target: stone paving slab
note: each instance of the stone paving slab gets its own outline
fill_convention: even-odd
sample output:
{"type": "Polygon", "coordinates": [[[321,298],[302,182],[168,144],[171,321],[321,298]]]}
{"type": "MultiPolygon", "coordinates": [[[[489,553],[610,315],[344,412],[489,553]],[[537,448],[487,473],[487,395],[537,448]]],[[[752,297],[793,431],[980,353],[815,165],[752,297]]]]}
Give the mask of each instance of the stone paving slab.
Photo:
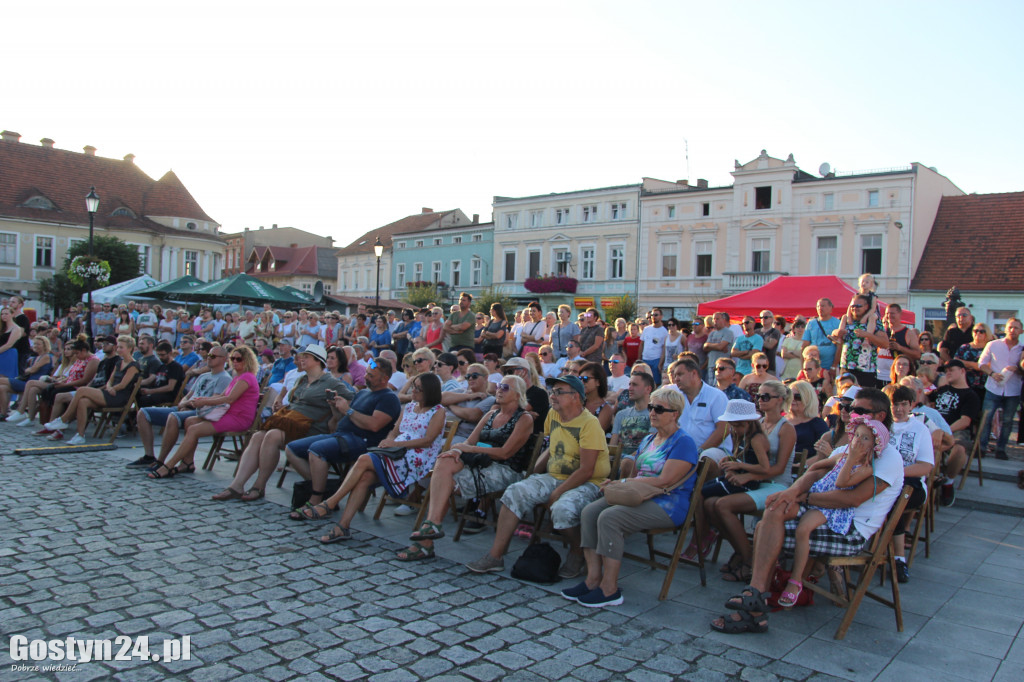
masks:
{"type": "MultiPolygon", "coordinates": [[[[438,542],[439,559],[409,566],[391,558],[412,525],[411,517],[396,518],[389,507],[378,522],[369,513],[356,518],[354,541],[324,548],[315,539],[327,526],[292,522],[284,516],[291,483],[256,504],[211,502],[209,495],[222,489],[234,467],[218,463],[216,470],[154,483],[123,465],[140,454],[129,439],[115,452],[29,457],[0,456],[4,485],[0,506],[0,633],[37,638],[147,636],[154,642],[191,635],[193,660],[168,663],[134,661],[79,664],[77,671],[47,674],[12,671],[9,648],[0,648],[0,680],[52,679],[185,680],[263,679],[692,680],[965,679],[1023,679],[1024,647],[1020,642],[1024,600],[1016,597],[1024,551],[1024,526],[1019,519],[953,508],[939,512],[931,559],[919,558],[903,591],[905,631],[897,634],[891,610],[866,601],[844,641],[832,640],[840,611],[825,604],[773,616],[768,634],[733,637],[710,631],[708,623],[736,587],[719,581],[716,566],[708,565],[709,586],[701,588],[694,569],[680,568],[666,601],[656,600],[663,574],[627,562],[622,579],[624,606],[595,611],[564,601],[553,587],[522,584],[505,574],[480,576],[468,573],[460,563],[478,556],[490,545],[491,533],[438,542]]],[[[0,423],[0,450],[26,438],[0,423]]]]}

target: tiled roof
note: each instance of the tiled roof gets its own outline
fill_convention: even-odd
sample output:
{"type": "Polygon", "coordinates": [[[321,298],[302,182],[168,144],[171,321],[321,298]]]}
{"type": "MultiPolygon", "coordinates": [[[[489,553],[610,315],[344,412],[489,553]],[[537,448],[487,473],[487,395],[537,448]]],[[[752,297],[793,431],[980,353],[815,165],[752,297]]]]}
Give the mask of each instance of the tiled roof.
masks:
{"type": "Polygon", "coordinates": [[[439,223],[447,216],[457,209],[447,211],[424,213],[411,215],[389,224],[366,232],[350,244],[336,251],[336,255],[340,256],[353,255],[364,253],[372,253],[376,239],[379,235],[382,244],[386,249],[391,247],[392,236],[398,234],[416,232],[429,229],[439,223]]]}
{"type": "Polygon", "coordinates": [[[258,259],[262,261],[269,253],[275,262],[275,270],[257,271],[250,262],[246,262],[246,273],[256,277],[268,277],[292,275],[309,275],[334,278],[336,274],[337,263],[333,248],[312,246],[306,247],[264,247],[258,246],[253,249],[258,259]]]}
{"type": "Polygon", "coordinates": [[[1024,291],[1024,270],[1020,266],[1021,255],[1024,251],[1024,192],[1013,193],[949,196],[942,198],[922,257],[910,288],[921,291],[944,291],[955,285],[962,290],[987,291],[1024,291]]]}
{"type": "MultiPolygon", "coordinates": [[[[0,216],[74,224],[88,224],[85,197],[93,185],[100,196],[100,205],[95,217],[95,226],[135,229],[178,235],[183,231],[161,225],[145,216],[161,216],[215,222],[198,204],[174,173],[170,171],[156,182],[129,160],[119,160],[9,140],[0,141],[0,216]],[[40,194],[54,204],[55,209],[28,208],[22,205],[26,200],[40,194]],[[136,217],[110,215],[115,210],[122,207],[130,209],[136,217]]],[[[221,240],[211,233],[188,232],[191,237],[221,240]]]]}

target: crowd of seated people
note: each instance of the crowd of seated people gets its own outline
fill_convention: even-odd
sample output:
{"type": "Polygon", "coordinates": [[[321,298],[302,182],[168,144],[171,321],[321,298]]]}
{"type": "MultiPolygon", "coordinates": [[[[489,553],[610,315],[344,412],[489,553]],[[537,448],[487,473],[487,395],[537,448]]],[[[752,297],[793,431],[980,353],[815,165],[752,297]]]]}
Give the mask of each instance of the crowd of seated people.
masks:
{"type": "MultiPolygon", "coordinates": [[[[128,465],[159,481],[195,471],[194,457],[201,439],[243,433],[246,441],[233,480],[213,500],[259,501],[282,461],[308,485],[309,499],[289,513],[296,522],[341,517],[319,541],[326,544],[350,540],[355,516],[375,488],[400,501],[429,490],[423,519],[395,558],[412,562],[434,557],[452,497],[483,522],[490,508],[480,498],[500,497],[491,549],[467,567],[475,573],[503,572],[511,541],[543,504],[551,527],[570,546],[558,576],[582,580],[562,594],[594,608],[622,603],[618,579],[627,534],[682,523],[695,492],[689,475],[702,458],[708,470],[687,559],[709,553],[719,536],[733,553],[720,567],[722,579],[745,586],[711,627],[729,633],[767,630],[766,592],[777,556],[796,553],[798,566],[780,604],[796,603],[813,556],[859,553],[880,526],[905,481],[912,489],[908,514],[934,493],[949,506],[977,434],[984,454],[993,433],[995,457],[1005,458],[1021,392],[1021,321],[1010,317],[1000,338],[961,308],[940,342],[903,324],[899,305],[879,306],[866,281],[838,319],[828,298],[817,301],[815,314],[789,321],[768,310],[742,318],[738,334],[726,312],[683,323],[654,309],[638,320],[605,320],[591,307],[574,318],[569,305],[545,315],[539,303],[508,313],[498,302],[475,314],[467,293],[447,316],[439,306],[379,315],[271,310],[234,315],[203,308],[197,315],[146,304],[96,305],[91,319],[97,351],[93,353],[82,316],[74,310],[55,325],[22,325],[21,301],[9,300],[0,313],[0,360],[13,367],[0,378],[1,417],[14,426],[43,426],[37,433],[58,441],[73,424],[72,446],[83,442],[91,411],[125,406],[134,394],[143,455],[128,465]],[[601,492],[609,478],[640,479],[669,490],[633,508],[608,504],[601,492]],[[744,522],[761,517],[752,540],[744,522]]],[[[905,517],[895,529],[896,580],[909,581],[905,517]]]]}

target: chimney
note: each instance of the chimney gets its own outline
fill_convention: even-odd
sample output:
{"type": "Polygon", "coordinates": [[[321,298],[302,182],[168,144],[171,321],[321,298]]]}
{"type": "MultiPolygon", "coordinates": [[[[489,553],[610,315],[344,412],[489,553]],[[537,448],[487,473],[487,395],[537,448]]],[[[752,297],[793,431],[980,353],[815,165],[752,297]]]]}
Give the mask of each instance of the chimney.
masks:
{"type": "Polygon", "coordinates": [[[697,187],[700,189],[707,189],[708,187],[708,180],[706,179],[698,179],[697,182],[697,187]]]}
{"type": "Polygon", "coordinates": [[[89,156],[95,156],[97,150],[94,146],[90,145],[86,145],[83,149],[85,154],[89,156]]]}
{"type": "Polygon", "coordinates": [[[3,141],[12,142],[19,142],[21,137],[20,133],[6,130],[0,132],[0,137],[3,141]]]}
{"type": "Polygon", "coordinates": [[[421,214],[429,214],[434,212],[433,208],[423,207],[421,209],[421,214]]]}
{"type": "Polygon", "coordinates": [[[678,184],[687,187],[689,183],[687,179],[681,179],[676,181],[677,183],[678,184]]]}
{"type": "Polygon", "coordinates": [[[479,224],[479,214],[473,214],[472,219],[472,223],[475,224],[479,224]]]}
{"type": "Polygon", "coordinates": [[[296,243],[292,243],[291,245],[290,243],[290,248],[298,248],[298,244],[296,243]]]}
{"type": "Polygon", "coordinates": [[[264,230],[264,226],[260,225],[262,226],[259,226],[259,230],[264,230]]]}
{"type": "Polygon", "coordinates": [[[278,224],[274,223],[273,225],[272,223],[272,229],[276,229],[278,228],[278,224]]]}
{"type": "Polygon", "coordinates": [[[55,140],[48,138],[42,138],[40,141],[41,145],[46,148],[50,148],[50,149],[54,148],[55,140]]]}
{"type": "Polygon", "coordinates": [[[123,157],[124,161],[130,164],[133,164],[135,156],[134,154],[129,153],[123,157]]]}

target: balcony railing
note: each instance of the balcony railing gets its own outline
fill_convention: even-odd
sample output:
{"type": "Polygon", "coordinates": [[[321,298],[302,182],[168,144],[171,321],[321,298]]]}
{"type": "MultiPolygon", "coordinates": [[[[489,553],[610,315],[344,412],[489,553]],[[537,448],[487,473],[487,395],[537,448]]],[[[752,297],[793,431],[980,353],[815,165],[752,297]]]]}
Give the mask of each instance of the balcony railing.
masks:
{"type": "Polygon", "coordinates": [[[745,291],[757,288],[766,284],[779,276],[785,276],[789,274],[788,272],[780,272],[773,271],[769,272],[722,272],[725,280],[724,285],[726,291],[745,291]]]}

